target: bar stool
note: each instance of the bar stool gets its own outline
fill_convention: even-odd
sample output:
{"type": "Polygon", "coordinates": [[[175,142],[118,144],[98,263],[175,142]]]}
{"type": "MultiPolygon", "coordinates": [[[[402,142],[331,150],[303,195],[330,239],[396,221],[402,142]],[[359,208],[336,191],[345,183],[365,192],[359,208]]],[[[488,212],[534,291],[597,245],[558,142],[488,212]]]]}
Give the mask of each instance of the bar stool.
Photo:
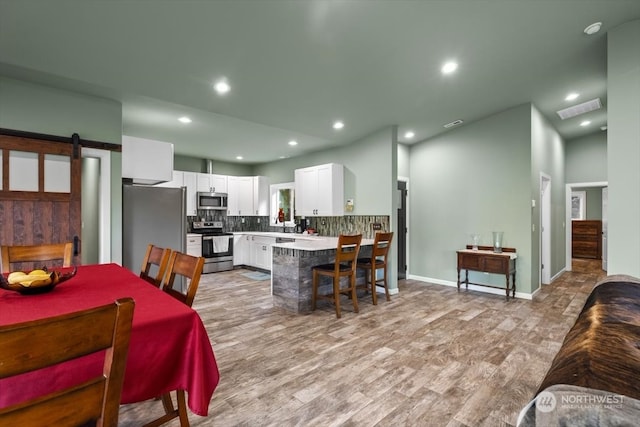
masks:
{"type": "Polygon", "coordinates": [[[371,258],[359,258],[357,261],[357,268],[366,270],[365,275],[365,284],[356,286],[359,289],[365,289],[369,292],[369,284],[372,297],[373,304],[377,306],[377,298],[376,285],[382,280],[385,291],[387,301],[390,301],[390,297],[387,280],[387,259],[393,236],[393,232],[379,232],[375,234],[374,244],[372,250],[371,258]],[[383,269],[383,279],[377,279],[377,270],[383,269]]]}
{"type": "Polygon", "coordinates": [[[334,302],[337,318],[341,318],[340,295],[343,294],[350,296],[356,313],[358,312],[358,307],[355,282],[356,278],[356,263],[362,238],[361,234],[357,235],[340,235],[338,239],[337,250],[334,263],[319,265],[313,267],[312,302],[312,310],[316,310],[316,299],[325,299],[334,302]],[[332,293],[323,295],[318,295],[318,284],[320,276],[325,276],[332,277],[333,283],[333,289],[332,293]],[[340,279],[347,276],[349,280],[349,286],[345,288],[340,288],[340,279]]]}

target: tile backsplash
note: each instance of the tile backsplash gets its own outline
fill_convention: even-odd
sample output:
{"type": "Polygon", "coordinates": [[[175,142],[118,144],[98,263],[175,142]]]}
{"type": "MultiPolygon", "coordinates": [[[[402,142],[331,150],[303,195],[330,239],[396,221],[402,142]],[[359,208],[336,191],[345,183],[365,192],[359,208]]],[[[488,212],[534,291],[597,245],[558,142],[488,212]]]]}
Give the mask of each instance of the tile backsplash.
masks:
{"type": "MultiPolygon", "coordinates": [[[[389,216],[383,216],[349,215],[351,216],[334,217],[307,217],[308,227],[315,228],[319,235],[324,236],[337,236],[342,233],[345,234],[355,234],[362,233],[364,238],[373,238],[376,232],[373,228],[372,224],[376,223],[381,224],[381,231],[388,231],[390,221],[389,216]]],[[[269,224],[269,216],[261,217],[250,217],[228,216],[222,219],[225,223],[225,231],[229,232],[246,231],[282,232],[284,228],[280,225],[269,224]]],[[[286,227],[286,232],[294,232],[293,227],[286,227]]]]}

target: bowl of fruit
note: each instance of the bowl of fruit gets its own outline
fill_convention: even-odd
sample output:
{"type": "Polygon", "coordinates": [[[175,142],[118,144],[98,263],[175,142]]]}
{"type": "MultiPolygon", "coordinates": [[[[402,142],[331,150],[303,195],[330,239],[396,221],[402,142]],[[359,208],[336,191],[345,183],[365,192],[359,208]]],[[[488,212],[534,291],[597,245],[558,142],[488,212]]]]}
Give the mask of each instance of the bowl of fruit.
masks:
{"type": "Polygon", "coordinates": [[[35,294],[47,292],[52,290],[59,284],[70,279],[75,276],[77,269],[74,267],[72,271],[68,272],[53,271],[49,272],[45,266],[44,268],[33,270],[28,273],[20,271],[12,272],[5,279],[4,275],[0,275],[0,288],[15,291],[22,294],[35,294]]]}

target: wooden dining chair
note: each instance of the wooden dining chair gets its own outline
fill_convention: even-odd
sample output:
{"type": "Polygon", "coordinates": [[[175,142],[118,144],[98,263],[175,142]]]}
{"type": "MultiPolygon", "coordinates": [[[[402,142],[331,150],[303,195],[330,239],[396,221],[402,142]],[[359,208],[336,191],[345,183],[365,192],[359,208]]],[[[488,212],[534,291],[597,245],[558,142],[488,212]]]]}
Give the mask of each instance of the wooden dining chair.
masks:
{"type": "MultiPolygon", "coordinates": [[[[162,290],[190,307],[191,307],[197,291],[204,264],[204,258],[186,254],[176,251],[172,251],[168,263],[167,271],[162,286],[162,290]],[[186,283],[186,292],[174,288],[175,278],[181,277],[186,283]]],[[[159,418],[144,425],[144,427],[154,427],[159,426],[174,418],[179,418],[181,427],[188,427],[189,423],[186,407],[185,390],[177,390],[177,406],[174,406],[170,392],[162,394],[161,398],[165,412],[165,414],[159,418]]]]}
{"type": "Polygon", "coordinates": [[[104,306],[52,317],[0,327],[0,379],[14,376],[63,363],[68,360],[100,352],[104,361],[102,369],[86,381],[55,392],[0,409],[0,426],[24,426],[37,427],[94,425],[106,427],[117,427],[119,410],[135,302],[130,298],[124,298],[104,306]]]}
{"type": "Polygon", "coordinates": [[[70,267],[72,263],[72,257],[73,245],[70,241],[66,243],[16,246],[2,245],[0,248],[2,260],[2,271],[6,273],[12,271],[11,266],[15,263],[32,263],[26,269],[21,264],[16,267],[21,270],[25,270],[37,268],[41,268],[45,262],[58,261],[58,265],[65,267],[70,267]]]}
{"type": "Polygon", "coordinates": [[[372,303],[377,306],[377,294],[376,289],[378,282],[382,282],[385,290],[386,300],[390,302],[390,297],[387,279],[387,260],[393,236],[393,232],[377,232],[375,236],[371,256],[370,258],[359,258],[357,261],[357,269],[363,269],[366,271],[364,284],[356,286],[359,289],[363,288],[372,293],[372,303]],[[383,268],[383,277],[377,280],[377,271],[383,268]]]}
{"type": "Polygon", "coordinates": [[[356,263],[362,239],[362,235],[339,235],[334,263],[319,265],[313,267],[312,292],[312,310],[315,310],[317,299],[326,299],[334,303],[337,318],[341,318],[341,311],[340,300],[341,294],[346,294],[351,298],[355,312],[358,313],[358,305],[356,291],[356,263]],[[332,278],[333,283],[332,292],[328,294],[318,294],[319,280],[321,276],[327,276],[332,278]],[[341,278],[348,277],[348,287],[340,287],[341,278]]]}
{"type": "Polygon", "coordinates": [[[168,264],[171,252],[170,248],[162,248],[149,243],[142,263],[140,277],[157,287],[161,286],[168,264]],[[153,273],[155,270],[155,276],[153,273]]]}

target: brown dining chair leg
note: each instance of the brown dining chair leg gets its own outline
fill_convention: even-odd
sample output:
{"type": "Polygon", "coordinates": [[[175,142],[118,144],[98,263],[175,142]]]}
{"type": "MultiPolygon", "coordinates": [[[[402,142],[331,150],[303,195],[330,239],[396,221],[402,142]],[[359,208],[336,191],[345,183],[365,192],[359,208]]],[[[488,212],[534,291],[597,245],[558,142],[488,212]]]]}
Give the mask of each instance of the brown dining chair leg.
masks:
{"type": "Polygon", "coordinates": [[[377,301],[376,280],[376,271],[377,271],[372,265],[372,268],[369,270],[370,272],[371,288],[373,305],[377,305],[377,301]]]}
{"type": "Polygon", "coordinates": [[[341,318],[340,296],[339,281],[339,277],[338,277],[333,276],[333,291],[334,301],[337,318],[341,318]]]}
{"type": "Polygon", "coordinates": [[[387,267],[385,263],[384,270],[384,283],[386,298],[387,301],[391,301],[390,296],[389,289],[387,281],[387,267]]]}
{"type": "Polygon", "coordinates": [[[189,422],[186,409],[185,390],[178,390],[177,393],[178,415],[180,420],[181,427],[187,427],[190,425],[189,422]]]}
{"type": "Polygon", "coordinates": [[[352,302],[354,307],[354,311],[358,314],[359,310],[356,291],[356,280],[355,273],[349,277],[351,290],[352,302]]]}

